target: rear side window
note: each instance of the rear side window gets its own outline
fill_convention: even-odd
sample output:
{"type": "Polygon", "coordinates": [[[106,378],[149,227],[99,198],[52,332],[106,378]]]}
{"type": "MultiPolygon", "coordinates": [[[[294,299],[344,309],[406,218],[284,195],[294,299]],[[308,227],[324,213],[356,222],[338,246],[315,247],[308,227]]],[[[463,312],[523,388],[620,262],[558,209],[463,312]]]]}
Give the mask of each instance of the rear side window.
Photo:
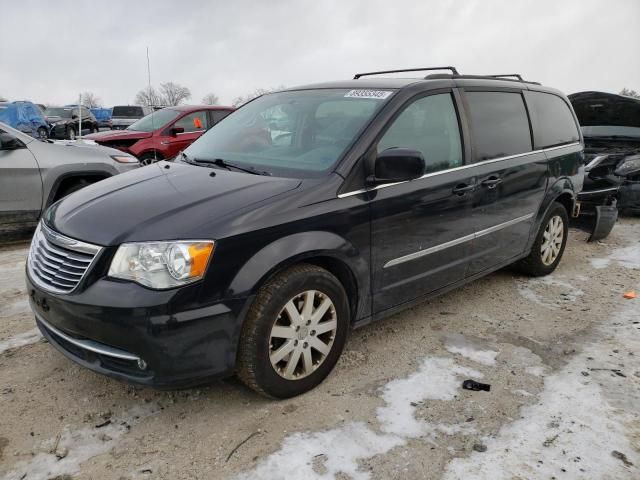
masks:
{"type": "Polygon", "coordinates": [[[471,123],[474,149],[474,161],[477,162],[507,156],[529,152],[532,148],[529,121],[521,93],[503,92],[472,92],[466,93],[471,123]]]}
{"type": "Polygon", "coordinates": [[[535,149],[547,148],[558,145],[575,142],[579,141],[579,131],[573,116],[566,102],[558,96],[546,93],[530,91],[526,93],[527,102],[532,114],[535,149]]]}
{"type": "Polygon", "coordinates": [[[211,112],[214,124],[215,123],[217,123],[230,114],[231,112],[227,110],[215,110],[211,112]]]}
{"type": "Polygon", "coordinates": [[[413,102],[396,118],[380,140],[377,147],[378,153],[390,148],[398,147],[418,150],[423,154],[427,173],[434,172],[456,167],[462,165],[462,153],[459,126],[456,111],[450,94],[438,94],[421,98],[413,102]]]}

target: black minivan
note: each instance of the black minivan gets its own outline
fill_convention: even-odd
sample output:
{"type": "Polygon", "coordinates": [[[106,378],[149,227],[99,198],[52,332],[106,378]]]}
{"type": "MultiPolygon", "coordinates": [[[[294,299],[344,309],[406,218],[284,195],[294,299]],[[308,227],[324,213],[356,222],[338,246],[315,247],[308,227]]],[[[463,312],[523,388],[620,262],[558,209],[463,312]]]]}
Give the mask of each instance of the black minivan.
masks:
{"type": "Polygon", "coordinates": [[[576,198],[584,178],[582,138],[573,110],[563,93],[517,78],[460,75],[450,66],[451,74],[433,74],[421,79],[402,79],[360,74],[353,80],[299,87],[261,96],[238,109],[192,144],[173,162],[161,162],[89,186],[49,207],[34,236],[27,264],[27,285],[37,324],[50,343],[68,357],[90,369],[123,380],[165,388],[189,386],[234,373],[257,392],[276,398],[291,397],[315,387],[330,373],[340,355],[349,331],[511,264],[532,275],[547,275],[559,264],[567,239],[568,217],[577,211],[576,198]]]}

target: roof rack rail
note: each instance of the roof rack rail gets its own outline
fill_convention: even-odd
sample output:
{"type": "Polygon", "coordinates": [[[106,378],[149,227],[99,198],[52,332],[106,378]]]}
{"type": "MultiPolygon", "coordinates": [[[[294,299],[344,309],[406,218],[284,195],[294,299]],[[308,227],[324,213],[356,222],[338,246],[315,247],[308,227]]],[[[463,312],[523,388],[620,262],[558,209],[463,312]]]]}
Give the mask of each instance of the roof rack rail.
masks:
{"type": "Polygon", "coordinates": [[[436,74],[431,74],[426,76],[425,79],[429,80],[444,79],[489,79],[509,81],[518,82],[529,84],[538,85],[542,85],[538,82],[525,80],[518,74],[492,75],[475,75],[471,74],[467,75],[458,75],[450,74],[438,73],[436,74]]]}
{"type": "Polygon", "coordinates": [[[395,73],[412,72],[421,71],[444,70],[449,70],[455,75],[459,75],[459,74],[456,68],[452,66],[445,66],[443,67],[429,67],[423,68],[403,69],[393,70],[379,71],[359,73],[355,74],[353,78],[358,79],[364,76],[369,76],[383,74],[395,73]]]}
{"type": "Polygon", "coordinates": [[[497,75],[487,75],[488,77],[495,78],[503,78],[514,77],[518,79],[518,80],[522,82],[524,81],[521,75],[519,74],[501,74],[497,75]]]}

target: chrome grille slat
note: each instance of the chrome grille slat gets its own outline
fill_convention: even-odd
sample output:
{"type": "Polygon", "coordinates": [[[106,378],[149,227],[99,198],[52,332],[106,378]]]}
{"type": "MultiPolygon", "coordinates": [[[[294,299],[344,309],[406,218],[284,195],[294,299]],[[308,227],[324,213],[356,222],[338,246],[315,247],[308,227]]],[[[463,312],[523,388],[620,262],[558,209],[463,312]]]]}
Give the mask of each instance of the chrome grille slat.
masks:
{"type": "Polygon", "coordinates": [[[82,276],[76,277],[71,277],[58,271],[52,270],[40,264],[38,260],[34,259],[36,267],[46,272],[56,279],[65,281],[74,282],[79,281],[82,276]]]}
{"type": "Polygon", "coordinates": [[[57,262],[61,264],[65,264],[67,266],[80,269],[80,270],[84,270],[86,268],[86,264],[82,263],[81,265],[75,265],[70,263],[71,260],[65,258],[61,258],[58,256],[53,255],[44,248],[37,252],[52,262],[57,262]]]}
{"type": "Polygon", "coordinates": [[[84,263],[90,263],[92,259],[91,258],[87,259],[82,257],[78,255],[75,255],[69,252],[65,252],[65,251],[57,248],[50,243],[48,243],[45,248],[50,252],[52,252],[60,256],[76,261],[84,263]]]}
{"type": "Polygon", "coordinates": [[[74,275],[80,277],[83,275],[83,271],[77,271],[67,270],[68,266],[64,263],[56,264],[49,261],[44,258],[39,252],[35,252],[34,259],[37,262],[46,266],[50,268],[54,268],[61,272],[65,273],[69,275],[74,275]]]}
{"type": "Polygon", "coordinates": [[[34,234],[28,258],[28,271],[33,282],[44,289],[57,293],[70,293],[77,287],[101,251],[101,247],[78,241],[67,237],[53,231],[41,223],[34,234]]]}

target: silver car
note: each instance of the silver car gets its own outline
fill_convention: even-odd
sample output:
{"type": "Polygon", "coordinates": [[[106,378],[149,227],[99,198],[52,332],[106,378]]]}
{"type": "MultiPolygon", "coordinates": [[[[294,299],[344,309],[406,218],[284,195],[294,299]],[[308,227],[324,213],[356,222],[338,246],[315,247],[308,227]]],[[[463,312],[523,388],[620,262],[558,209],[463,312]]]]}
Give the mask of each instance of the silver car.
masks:
{"type": "Polygon", "coordinates": [[[134,157],[115,149],[77,142],[59,143],[39,141],[5,124],[0,121],[0,241],[11,239],[13,233],[35,226],[42,212],[51,204],[63,197],[92,183],[139,167],[138,160],[134,157]]]}

